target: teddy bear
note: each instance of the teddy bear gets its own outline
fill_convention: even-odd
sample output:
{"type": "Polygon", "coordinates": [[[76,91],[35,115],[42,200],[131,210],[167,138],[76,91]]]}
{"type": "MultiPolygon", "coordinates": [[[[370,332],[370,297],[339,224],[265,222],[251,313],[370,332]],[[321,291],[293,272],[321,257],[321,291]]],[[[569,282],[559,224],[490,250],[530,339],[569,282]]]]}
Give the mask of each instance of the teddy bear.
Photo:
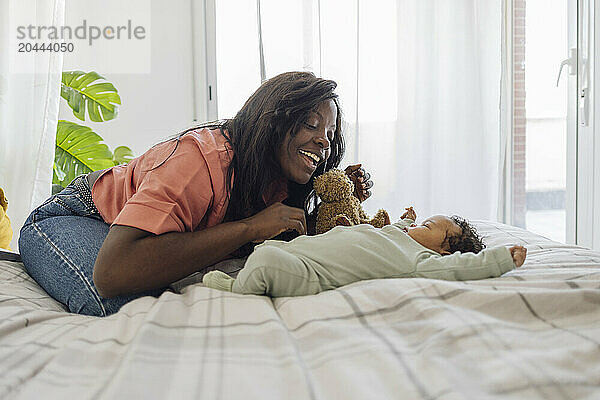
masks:
{"type": "Polygon", "coordinates": [[[323,233],[338,225],[344,225],[369,224],[379,228],[390,224],[390,219],[388,214],[385,210],[380,209],[373,218],[369,219],[362,207],[359,200],[353,195],[354,189],[354,185],[345,172],[338,169],[332,169],[314,179],[314,188],[316,193],[322,201],[318,210],[316,224],[316,234],[323,233]]]}
{"type": "Polygon", "coordinates": [[[11,226],[10,220],[6,213],[8,206],[8,202],[4,195],[4,191],[0,187],[0,248],[11,250],[9,246],[12,239],[13,233],[11,226]]]}

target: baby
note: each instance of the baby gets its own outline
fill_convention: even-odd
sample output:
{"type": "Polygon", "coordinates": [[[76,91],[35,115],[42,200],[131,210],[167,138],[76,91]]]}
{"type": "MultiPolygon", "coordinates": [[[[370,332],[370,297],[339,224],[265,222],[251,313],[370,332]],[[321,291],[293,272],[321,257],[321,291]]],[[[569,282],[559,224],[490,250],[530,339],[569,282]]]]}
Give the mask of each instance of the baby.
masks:
{"type": "Polygon", "coordinates": [[[203,283],[208,287],[243,294],[268,295],[272,297],[300,296],[314,294],[362,280],[384,278],[398,278],[417,277],[448,280],[471,280],[497,277],[523,264],[526,256],[526,249],[521,246],[486,248],[473,226],[461,217],[437,215],[428,218],[420,225],[415,225],[416,214],[410,206],[398,222],[379,229],[367,224],[348,226],[338,226],[325,233],[314,236],[300,236],[289,242],[269,240],[256,247],[235,279],[220,271],[211,271],[204,276],[203,283]]]}

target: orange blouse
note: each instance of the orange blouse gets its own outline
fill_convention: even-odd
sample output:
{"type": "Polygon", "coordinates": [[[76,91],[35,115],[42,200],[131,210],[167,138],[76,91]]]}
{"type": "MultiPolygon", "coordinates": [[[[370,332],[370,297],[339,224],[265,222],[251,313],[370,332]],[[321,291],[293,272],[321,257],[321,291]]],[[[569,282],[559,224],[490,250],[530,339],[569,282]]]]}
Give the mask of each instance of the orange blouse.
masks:
{"type": "MultiPolygon", "coordinates": [[[[176,144],[176,140],[160,143],[126,165],[116,166],[103,172],[93,185],[92,198],[100,214],[107,223],[135,227],[156,234],[175,231],[179,232],[200,230],[222,223],[228,204],[226,176],[234,152],[218,129],[212,130],[204,128],[186,134],[181,139],[175,152],[169,157],[176,144]]],[[[267,193],[263,194],[263,199],[267,205],[287,199],[287,185],[282,182],[274,182],[267,193]]]]}

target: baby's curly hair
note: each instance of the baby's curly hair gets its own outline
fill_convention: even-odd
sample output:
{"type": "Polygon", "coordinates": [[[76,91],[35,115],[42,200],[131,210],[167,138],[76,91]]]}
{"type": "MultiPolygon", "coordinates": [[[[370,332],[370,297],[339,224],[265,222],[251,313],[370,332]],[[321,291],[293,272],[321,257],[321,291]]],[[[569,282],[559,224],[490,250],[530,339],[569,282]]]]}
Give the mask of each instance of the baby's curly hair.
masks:
{"type": "Polygon", "coordinates": [[[461,229],[461,235],[447,236],[446,240],[449,246],[450,254],[458,251],[462,253],[469,252],[478,253],[485,248],[485,244],[483,243],[482,239],[478,234],[475,227],[462,217],[455,215],[449,218],[461,229]]]}

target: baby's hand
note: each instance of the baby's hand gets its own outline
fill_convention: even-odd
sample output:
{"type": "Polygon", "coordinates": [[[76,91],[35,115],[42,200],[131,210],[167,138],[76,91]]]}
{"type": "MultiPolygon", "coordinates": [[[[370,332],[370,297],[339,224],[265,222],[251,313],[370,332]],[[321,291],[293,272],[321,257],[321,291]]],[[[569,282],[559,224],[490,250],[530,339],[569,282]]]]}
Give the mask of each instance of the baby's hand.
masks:
{"type": "Polygon", "coordinates": [[[526,257],[527,249],[522,246],[516,245],[514,246],[509,248],[513,261],[515,264],[517,268],[523,265],[524,262],[526,257]]]}
{"type": "Polygon", "coordinates": [[[413,209],[413,207],[408,207],[404,209],[407,210],[401,217],[401,219],[410,218],[408,219],[416,220],[416,213],[413,209]]]}

